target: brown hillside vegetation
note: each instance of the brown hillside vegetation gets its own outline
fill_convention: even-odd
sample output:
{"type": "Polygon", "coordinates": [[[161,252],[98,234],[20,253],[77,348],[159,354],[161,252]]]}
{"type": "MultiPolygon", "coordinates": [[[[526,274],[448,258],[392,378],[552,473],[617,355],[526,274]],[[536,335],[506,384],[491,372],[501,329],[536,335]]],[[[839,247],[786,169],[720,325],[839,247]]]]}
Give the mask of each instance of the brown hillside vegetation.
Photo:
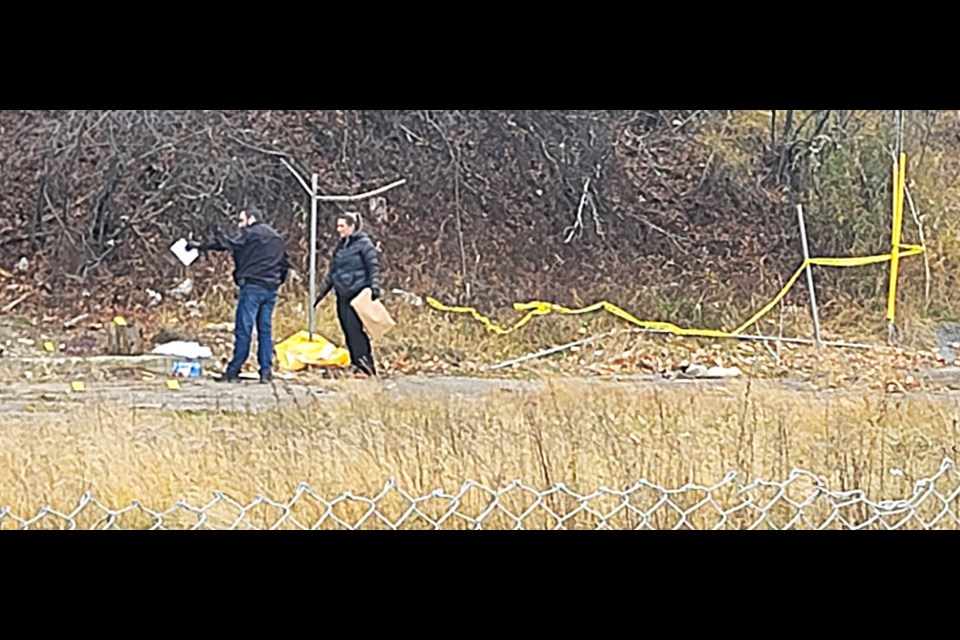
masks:
{"type": "MultiPolygon", "coordinates": [[[[511,303],[539,298],[574,306],[605,298],[634,308],[645,317],[716,326],[738,320],[775,292],[801,261],[794,203],[808,206],[812,251],[825,256],[889,251],[891,112],[824,111],[0,111],[0,268],[11,274],[0,294],[0,306],[33,290],[18,311],[66,316],[82,312],[128,312],[148,304],[147,288],[167,291],[187,274],[166,249],[177,237],[207,235],[230,224],[229,214],[255,202],[271,213],[276,227],[289,236],[297,269],[307,272],[307,197],[279,158],[286,158],[305,175],[316,170],[324,193],[357,193],[405,177],[407,184],[386,194],[385,202],[360,203],[370,231],[380,243],[388,286],[498,310],[511,303]],[[13,269],[22,256],[28,260],[27,276],[13,269]]],[[[926,225],[935,294],[922,310],[944,314],[951,310],[952,236],[949,207],[960,161],[955,113],[906,111],[913,197],[926,225]]],[[[841,314],[845,294],[881,303],[886,271],[878,267],[845,274],[823,272],[824,314],[841,314]]],[[[224,284],[219,257],[191,268],[197,296],[224,284]]],[[[904,297],[922,299],[927,284],[921,259],[904,264],[904,297]]],[[[331,246],[329,224],[341,205],[323,204],[321,269],[331,246]]],[[[917,232],[909,212],[904,241],[917,242],[917,232]]],[[[805,293],[798,289],[791,301],[802,304],[805,293]]]]}

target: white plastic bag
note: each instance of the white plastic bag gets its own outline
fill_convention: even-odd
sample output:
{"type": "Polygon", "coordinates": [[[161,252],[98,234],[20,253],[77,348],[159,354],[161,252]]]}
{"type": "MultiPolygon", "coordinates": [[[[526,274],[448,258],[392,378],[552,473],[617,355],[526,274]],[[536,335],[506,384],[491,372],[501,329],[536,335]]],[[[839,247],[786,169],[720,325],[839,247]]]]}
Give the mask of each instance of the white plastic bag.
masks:
{"type": "Polygon", "coordinates": [[[212,358],[212,352],[209,347],[202,346],[196,342],[175,341],[156,346],[151,353],[158,355],[163,355],[191,359],[212,358]]]}
{"type": "Polygon", "coordinates": [[[190,266],[197,258],[200,253],[196,250],[188,251],[186,248],[187,242],[185,239],[181,238],[170,247],[172,251],[184,266],[190,266]]]}

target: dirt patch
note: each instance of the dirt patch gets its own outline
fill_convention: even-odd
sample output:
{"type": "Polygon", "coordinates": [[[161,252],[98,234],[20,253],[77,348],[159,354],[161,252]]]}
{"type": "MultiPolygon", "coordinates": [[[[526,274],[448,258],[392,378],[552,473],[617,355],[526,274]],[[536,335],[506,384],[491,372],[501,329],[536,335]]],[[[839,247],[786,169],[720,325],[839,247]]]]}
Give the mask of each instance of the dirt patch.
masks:
{"type": "MultiPolygon", "coordinates": [[[[498,394],[535,394],[549,391],[552,384],[573,382],[586,388],[614,389],[631,388],[679,389],[708,398],[712,395],[728,395],[742,391],[748,383],[757,389],[773,389],[827,400],[835,395],[873,393],[863,389],[845,389],[823,390],[803,381],[789,380],[667,380],[657,376],[643,375],[608,377],[563,377],[528,380],[447,376],[392,376],[378,380],[329,380],[314,374],[261,385],[255,380],[245,380],[239,384],[223,384],[209,378],[180,380],[180,389],[172,390],[166,387],[167,378],[150,380],[87,380],[83,391],[74,391],[68,378],[36,382],[9,380],[0,383],[0,407],[5,415],[22,415],[63,414],[82,407],[109,406],[168,412],[260,412],[286,406],[342,401],[366,389],[374,388],[390,395],[436,397],[458,397],[464,400],[479,399],[498,394]]],[[[953,383],[938,391],[918,392],[944,398],[951,397],[950,386],[960,387],[960,368],[938,372],[936,383],[953,383]]]]}
{"type": "MultiPolygon", "coordinates": [[[[223,384],[209,378],[179,380],[180,389],[167,389],[167,377],[148,380],[84,380],[84,391],[75,391],[70,384],[74,381],[67,377],[39,382],[8,380],[0,383],[0,404],[5,414],[29,414],[62,413],[86,406],[106,405],[164,411],[203,411],[258,412],[286,405],[342,399],[366,388],[378,388],[385,393],[412,396],[478,398],[500,393],[537,393],[549,390],[551,379],[527,380],[446,376],[392,376],[379,380],[331,380],[312,375],[277,381],[261,385],[255,380],[245,380],[239,384],[223,384]]],[[[724,387],[724,381],[668,381],[652,376],[633,376],[616,379],[590,378],[563,378],[589,387],[640,386],[658,385],[695,389],[724,387]]]]}
{"type": "Polygon", "coordinates": [[[146,382],[99,382],[87,383],[83,391],[74,391],[69,381],[55,381],[31,384],[18,382],[0,383],[0,404],[5,414],[36,414],[69,412],[79,407],[98,405],[107,405],[163,411],[224,411],[239,412],[260,411],[283,403],[306,402],[330,394],[322,388],[309,385],[280,382],[269,385],[260,385],[255,382],[238,385],[225,385],[209,380],[183,381],[179,390],[169,390],[163,380],[146,382]]]}

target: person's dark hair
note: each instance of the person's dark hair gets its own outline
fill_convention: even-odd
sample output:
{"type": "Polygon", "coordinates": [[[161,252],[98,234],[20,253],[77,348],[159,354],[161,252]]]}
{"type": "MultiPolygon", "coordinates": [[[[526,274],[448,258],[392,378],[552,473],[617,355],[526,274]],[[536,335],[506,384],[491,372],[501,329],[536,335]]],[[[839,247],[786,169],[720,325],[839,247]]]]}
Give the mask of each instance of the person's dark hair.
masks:
{"type": "Polygon", "coordinates": [[[344,212],[339,215],[337,219],[342,219],[346,221],[351,226],[355,227],[355,231],[360,231],[362,227],[362,218],[360,214],[356,212],[344,212]]]}
{"type": "Polygon", "coordinates": [[[254,217],[257,221],[264,222],[264,217],[263,212],[256,206],[252,206],[244,208],[240,211],[249,215],[247,216],[254,217]]]}

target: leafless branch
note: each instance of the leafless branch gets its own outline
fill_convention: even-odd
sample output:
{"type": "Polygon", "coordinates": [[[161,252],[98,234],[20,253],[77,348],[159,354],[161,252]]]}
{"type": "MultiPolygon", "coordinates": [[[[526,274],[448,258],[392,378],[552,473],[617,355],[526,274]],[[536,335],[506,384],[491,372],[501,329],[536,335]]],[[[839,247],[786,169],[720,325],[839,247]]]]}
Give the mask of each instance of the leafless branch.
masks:
{"type": "Polygon", "coordinates": [[[575,218],[574,223],[565,229],[565,234],[564,243],[569,244],[576,234],[578,238],[582,235],[583,225],[583,221],[582,214],[589,195],[589,189],[591,178],[586,178],[575,218]]]}

